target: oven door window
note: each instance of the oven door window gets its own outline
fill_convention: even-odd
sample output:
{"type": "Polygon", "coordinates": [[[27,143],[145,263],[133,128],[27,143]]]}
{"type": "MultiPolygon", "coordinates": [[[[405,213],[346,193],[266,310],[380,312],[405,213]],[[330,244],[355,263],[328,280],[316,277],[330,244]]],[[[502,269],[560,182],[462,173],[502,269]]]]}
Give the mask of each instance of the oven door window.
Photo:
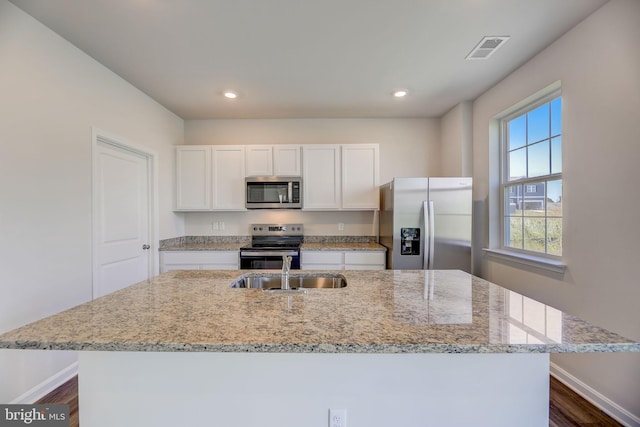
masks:
{"type": "MultiPolygon", "coordinates": [[[[240,269],[272,269],[281,270],[283,265],[282,256],[241,256],[240,263],[240,269]]],[[[292,259],[291,269],[300,269],[300,257],[295,255],[292,259]]]]}

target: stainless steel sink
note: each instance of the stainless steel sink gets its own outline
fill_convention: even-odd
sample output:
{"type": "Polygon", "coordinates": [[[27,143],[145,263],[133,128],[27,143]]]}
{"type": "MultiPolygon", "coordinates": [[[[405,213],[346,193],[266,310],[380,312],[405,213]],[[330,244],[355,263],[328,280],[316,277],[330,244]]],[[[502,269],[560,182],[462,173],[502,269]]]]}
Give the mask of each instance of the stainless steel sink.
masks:
{"type": "MultiPolygon", "coordinates": [[[[309,275],[295,274],[290,274],[289,279],[289,285],[291,289],[299,289],[320,288],[324,289],[333,288],[342,288],[347,286],[347,282],[344,276],[340,274],[309,275]]],[[[239,277],[231,283],[231,288],[257,288],[267,290],[275,290],[282,289],[282,274],[249,274],[239,277]]]]}

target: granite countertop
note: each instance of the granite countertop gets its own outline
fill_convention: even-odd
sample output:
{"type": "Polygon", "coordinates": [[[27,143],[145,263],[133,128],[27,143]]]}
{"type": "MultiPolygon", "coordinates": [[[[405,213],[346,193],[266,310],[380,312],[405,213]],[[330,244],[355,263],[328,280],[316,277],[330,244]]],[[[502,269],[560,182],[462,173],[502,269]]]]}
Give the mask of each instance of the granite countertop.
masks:
{"type": "MultiPolygon", "coordinates": [[[[159,251],[227,251],[238,250],[242,247],[250,244],[251,236],[186,236],[161,241],[159,251]]],[[[386,251],[385,247],[374,242],[373,238],[366,236],[307,236],[300,250],[323,251],[386,251]]]]}
{"type": "Polygon", "coordinates": [[[158,249],[161,251],[239,251],[241,247],[247,245],[247,243],[233,242],[206,242],[196,243],[191,242],[187,243],[180,243],[163,246],[158,249]]]}
{"type": "MultiPolygon", "coordinates": [[[[0,348],[115,351],[267,352],[311,353],[519,353],[640,351],[639,344],[532,300],[523,305],[523,296],[460,271],[342,271],[348,287],[337,289],[309,289],[307,294],[283,291],[267,292],[257,289],[233,289],[228,286],[239,275],[261,273],[254,271],[172,271],[7,333],[0,336],[0,348]],[[531,307],[531,312],[523,314],[522,307],[531,307]]],[[[315,274],[320,272],[295,272],[291,276],[315,274]]]]}
{"type": "Polygon", "coordinates": [[[159,251],[238,251],[241,247],[249,244],[251,240],[250,236],[183,236],[180,237],[162,240],[160,242],[159,251]]]}

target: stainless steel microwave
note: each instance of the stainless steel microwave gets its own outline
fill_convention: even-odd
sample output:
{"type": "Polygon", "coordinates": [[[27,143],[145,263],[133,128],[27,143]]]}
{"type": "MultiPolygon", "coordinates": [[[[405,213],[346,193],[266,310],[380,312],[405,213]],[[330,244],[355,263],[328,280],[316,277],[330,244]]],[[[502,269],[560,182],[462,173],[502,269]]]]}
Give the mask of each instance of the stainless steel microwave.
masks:
{"type": "Polygon", "coordinates": [[[302,208],[302,179],[299,177],[279,177],[265,176],[263,177],[249,177],[245,179],[246,183],[246,209],[298,209],[302,208]]]}

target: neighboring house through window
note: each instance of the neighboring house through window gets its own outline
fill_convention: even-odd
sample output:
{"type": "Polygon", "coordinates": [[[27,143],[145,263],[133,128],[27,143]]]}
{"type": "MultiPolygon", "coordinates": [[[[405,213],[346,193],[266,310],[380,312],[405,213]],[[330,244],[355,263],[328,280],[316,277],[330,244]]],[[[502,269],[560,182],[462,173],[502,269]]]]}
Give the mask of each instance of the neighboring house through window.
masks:
{"type": "Polygon", "coordinates": [[[503,233],[502,245],[505,249],[557,256],[562,256],[562,99],[558,90],[544,96],[501,119],[502,164],[503,168],[501,182],[503,205],[502,215],[503,233]]]}

